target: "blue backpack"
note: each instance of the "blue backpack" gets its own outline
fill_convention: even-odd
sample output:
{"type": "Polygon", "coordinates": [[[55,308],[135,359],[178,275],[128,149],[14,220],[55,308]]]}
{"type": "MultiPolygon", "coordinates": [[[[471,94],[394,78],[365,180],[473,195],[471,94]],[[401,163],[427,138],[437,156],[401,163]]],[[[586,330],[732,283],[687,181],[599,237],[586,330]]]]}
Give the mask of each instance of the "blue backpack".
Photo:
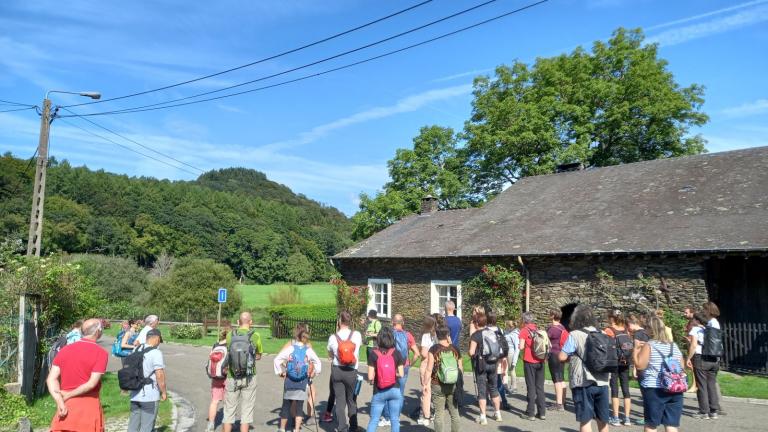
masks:
{"type": "Polygon", "coordinates": [[[115,340],[112,346],[111,352],[113,356],[119,357],[123,357],[123,349],[121,345],[122,339],[125,333],[125,330],[121,330],[117,335],[115,340]]]}
{"type": "Polygon", "coordinates": [[[307,353],[307,346],[301,346],[297,344],[293,344],[293,351],[289,357],[286,367],[286,376],[291,380],[297,382],[303,381],[309,377],[309,363],[307,353]]]}
{"type": "Polygon", "coordinates": [[[400,353],[403,359],[408,359],[408,340],[406,332],[402,330],[395,330],[394,332],[395,346],[396,350],[400,353]]]}

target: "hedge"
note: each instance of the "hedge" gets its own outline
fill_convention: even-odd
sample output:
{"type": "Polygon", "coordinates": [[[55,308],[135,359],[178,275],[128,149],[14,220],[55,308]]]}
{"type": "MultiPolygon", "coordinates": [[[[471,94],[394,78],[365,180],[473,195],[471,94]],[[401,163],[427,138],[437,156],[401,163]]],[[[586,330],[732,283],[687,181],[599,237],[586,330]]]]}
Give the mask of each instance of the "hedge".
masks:
{"type": "Polygon", "coordinates": [[[298,304],[294,305],[287,305],[273,306],[266,309],[270,317],[277,315],[284,318],[322,320],[336,320],[338,312],[335,304],[298,304]]]}

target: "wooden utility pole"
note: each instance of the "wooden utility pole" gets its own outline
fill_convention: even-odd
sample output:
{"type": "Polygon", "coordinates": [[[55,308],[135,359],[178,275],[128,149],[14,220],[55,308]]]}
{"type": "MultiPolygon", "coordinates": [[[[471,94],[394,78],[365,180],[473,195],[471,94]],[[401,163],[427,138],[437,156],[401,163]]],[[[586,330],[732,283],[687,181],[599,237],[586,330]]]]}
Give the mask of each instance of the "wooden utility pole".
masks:
{"type": "Polygon", "coordinates": [[[40,256],[43,221],[43,214],[45,193],[47,162],[48,164],[48,153],[49,133],[51,121],[51,101],[46,97],[43,102],[37,160],[32,199],[32,205],[30,221],[29,235],[27,247],[27,256],[40,256]]]}

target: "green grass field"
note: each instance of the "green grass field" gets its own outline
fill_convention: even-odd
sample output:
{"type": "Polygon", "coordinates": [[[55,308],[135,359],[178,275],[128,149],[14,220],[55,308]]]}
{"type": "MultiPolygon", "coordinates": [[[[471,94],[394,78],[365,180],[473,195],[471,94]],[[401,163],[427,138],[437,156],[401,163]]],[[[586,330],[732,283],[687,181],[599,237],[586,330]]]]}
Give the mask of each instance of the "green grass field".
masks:
{"type": "MultiPolygon", "coordinates": [[[[269,295],[290,286],[289,284],[273,284],[271,285],[240,285],[238,288],[242,295],[243,308],[251,310],[255,323],[260,324],[267,324],[269,318],[266,309],[271,306],[269,295]]],[[[322,282],[304,285],[296,285],[299,289],[302,303],[307,304],[331,304],[335,302],[335,287],[328,283],[322,282]]]]}
{"type": "MultiPolygon", "coordinates": [[[[103,376],[100,396],[105,419],[117,417],[127,417],[130,411],[130,403],[128,394],[122,394],[118,386],[116,373],[108,373],[103,376]]],[[[50,424],[52,418],[56,410],[56,405],[52,398],[48,395],[34,401],[31,407],[31,422],[34,427],[44,427],[50,424]]],[[[157,431],[169,431],[171,423],[172,405],[170,401],[165,401],[160,404],[157,423],[157,431]]]]}

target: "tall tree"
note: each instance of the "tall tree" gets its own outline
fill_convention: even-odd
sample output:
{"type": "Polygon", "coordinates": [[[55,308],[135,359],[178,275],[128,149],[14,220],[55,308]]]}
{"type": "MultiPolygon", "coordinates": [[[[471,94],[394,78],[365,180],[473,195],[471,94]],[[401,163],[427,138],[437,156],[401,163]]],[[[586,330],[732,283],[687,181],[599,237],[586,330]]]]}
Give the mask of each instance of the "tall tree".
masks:
{"type": "Polygon", "coordinates": [[[701,136],[689,136],[690,127],[704,125],[709,119],[701,110],[704,88],[696,84],[681,88],[667,68],[667,62],[659,58],[656,44],[643,44],[644,34],[639,30],[617,29],[607,43],[595,42],[591,53],[579,48],[570,53],[551,58],[540,58],[530,67],[520,62],[497,68],[495,78],[479,77],[475,81],[473,113],[465,128],[466,149],[475,191],[487,195],[495,194],[524,176],[553,172],[557,164],[580,161],[592,166],[603,166],[704,152],[704,142],[701,136]]]}
{"type": "Polygon", "coordinates": [[[413,149],[398,149],[394,158],[387,162],[391,181],[386,184],[383,191],[372,197],[361,193],[360,211],[352,218],[356,225],[353,237],[358,239],[366,237],[407,215],[415,212],[419,209],[421,200],[428,193],[436,198],[441,209],[469,207],[477,202],[478,198],[471,193],[469,177],[456,133],[450,128],[435,126],[424,126],[413,140],[413,149]]]}

